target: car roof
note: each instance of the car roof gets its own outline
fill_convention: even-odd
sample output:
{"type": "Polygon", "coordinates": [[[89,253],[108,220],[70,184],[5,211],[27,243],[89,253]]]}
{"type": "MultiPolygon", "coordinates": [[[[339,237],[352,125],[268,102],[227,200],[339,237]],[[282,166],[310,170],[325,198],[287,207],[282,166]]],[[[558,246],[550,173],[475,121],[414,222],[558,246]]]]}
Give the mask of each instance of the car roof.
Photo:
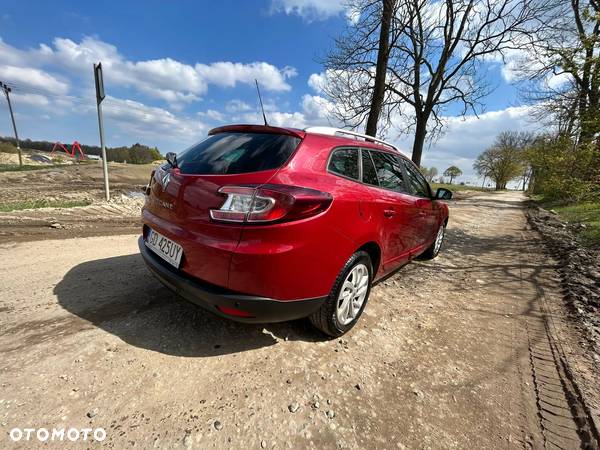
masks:
{"type": "Polygon", "coordinates": [[[341,135],[334,135],[308,131],[308,132],[297,128],[287,127],[277,127],[268,125],[246,124],[234,124],[218,127],[210,130],[207,135],[212,135],[225,132],[244,132],[259,133],[282,134],[296,137],[303,139],[308,135],[315,136],[331,142],[335,146],[357,146],[365,148],[369,148],[394,154],[398,154],[406,159],[410,159],[403,152],[395,148],[375,142],[367,141],[341,135]]]}

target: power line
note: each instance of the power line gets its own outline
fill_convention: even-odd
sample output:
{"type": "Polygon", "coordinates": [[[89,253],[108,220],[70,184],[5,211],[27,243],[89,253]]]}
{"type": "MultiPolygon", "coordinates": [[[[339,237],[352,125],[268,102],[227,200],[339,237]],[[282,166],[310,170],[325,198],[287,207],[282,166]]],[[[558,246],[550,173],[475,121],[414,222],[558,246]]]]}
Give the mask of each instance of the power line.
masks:
{"type": "Polygon", "coordinates": [[[58,94],[37,89],[31,88],[13,87],[14,93],[25,94],[31,94],[46,97],[57,100],[71,101],[72,102],[86,105],[93,106],[92,100],[88,100],[84,98],[68,95],[62,94],[58,94]]]}

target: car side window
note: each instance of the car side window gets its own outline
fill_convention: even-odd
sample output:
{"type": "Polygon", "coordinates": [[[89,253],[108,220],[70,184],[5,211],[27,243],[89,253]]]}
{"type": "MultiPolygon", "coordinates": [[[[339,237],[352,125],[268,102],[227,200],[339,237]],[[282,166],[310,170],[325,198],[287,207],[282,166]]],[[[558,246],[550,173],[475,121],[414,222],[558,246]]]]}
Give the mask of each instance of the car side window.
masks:
{"type": "Polygon", "coordinates": [[[354,148],[346,148],[344,149],[337,149],[333,151],[328,166],[328,170],[335,173],[352,179],[359,180],[359,172],[358,149],[354,148]]]}
{"type": "Polygon", "coordinates": [[[407,180],[409,191],[410,194],[421,197],[431,197],[429,186],[427,182],[423,176],[419,172],[409,161],[403,160],[403,163],[406,170],[407,180]]]}
{"type": "Polygon", "coordinates": [[[406,187],[404,181],[401,167],[398,160],[392,155],[388,153],[375,151],[370,151],[375,166],[376,172],[380,187],[381,187],[399,192],[406,192],[406,187]]]}
{"type": "Polygon", "coordinates": [[[362,148],[361,152],[362,156],[362,181],[367,184],[375,186],[379,186],[376,170],[368,150],[362,148]]]}

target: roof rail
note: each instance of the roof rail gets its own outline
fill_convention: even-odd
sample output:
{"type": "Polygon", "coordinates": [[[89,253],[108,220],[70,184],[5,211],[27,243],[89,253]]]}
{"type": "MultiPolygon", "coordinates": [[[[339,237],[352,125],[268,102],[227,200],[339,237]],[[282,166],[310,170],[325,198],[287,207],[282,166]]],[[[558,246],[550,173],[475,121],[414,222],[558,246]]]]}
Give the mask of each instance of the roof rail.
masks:
{"type": "Polygon", "coordinates": [[[309,132],[322,134],[335,136],[338,135],[347,135],[351,136],[355,138],[360,138],[366,141],[369,141],[381,144],[389,147],[401,153],[400,149],[394,145],[388,142],[378,138],[364,134],[359,133],[343,129],[336,128],[332,127],[320,126],[314,126],[312,127],[307,127],[303,130],[306,132],[309,132]]]}

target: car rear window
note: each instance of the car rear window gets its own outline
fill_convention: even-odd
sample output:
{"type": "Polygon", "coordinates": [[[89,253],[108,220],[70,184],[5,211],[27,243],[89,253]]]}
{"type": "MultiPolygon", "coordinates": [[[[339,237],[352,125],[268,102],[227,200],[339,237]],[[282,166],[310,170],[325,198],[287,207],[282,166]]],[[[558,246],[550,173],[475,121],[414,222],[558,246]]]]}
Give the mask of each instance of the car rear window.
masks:
{"type": "Polygon", "coordinates": [[[358,149],[354,148],[349,148],[345,149],[335,149],[331,157],[328,167],[328,170],[343,176],[357,180],[359,179],[358,149]]]}
{"type": "Polygon", "coordinates": [[[293,136],[276,134],[258,133],[227,132],[210,136],[199,143],[192,146],[177,156],[179,170],[184,174],[239,174],[279,168],[287,161],[300,142],[299,138],[293,136]]]}

